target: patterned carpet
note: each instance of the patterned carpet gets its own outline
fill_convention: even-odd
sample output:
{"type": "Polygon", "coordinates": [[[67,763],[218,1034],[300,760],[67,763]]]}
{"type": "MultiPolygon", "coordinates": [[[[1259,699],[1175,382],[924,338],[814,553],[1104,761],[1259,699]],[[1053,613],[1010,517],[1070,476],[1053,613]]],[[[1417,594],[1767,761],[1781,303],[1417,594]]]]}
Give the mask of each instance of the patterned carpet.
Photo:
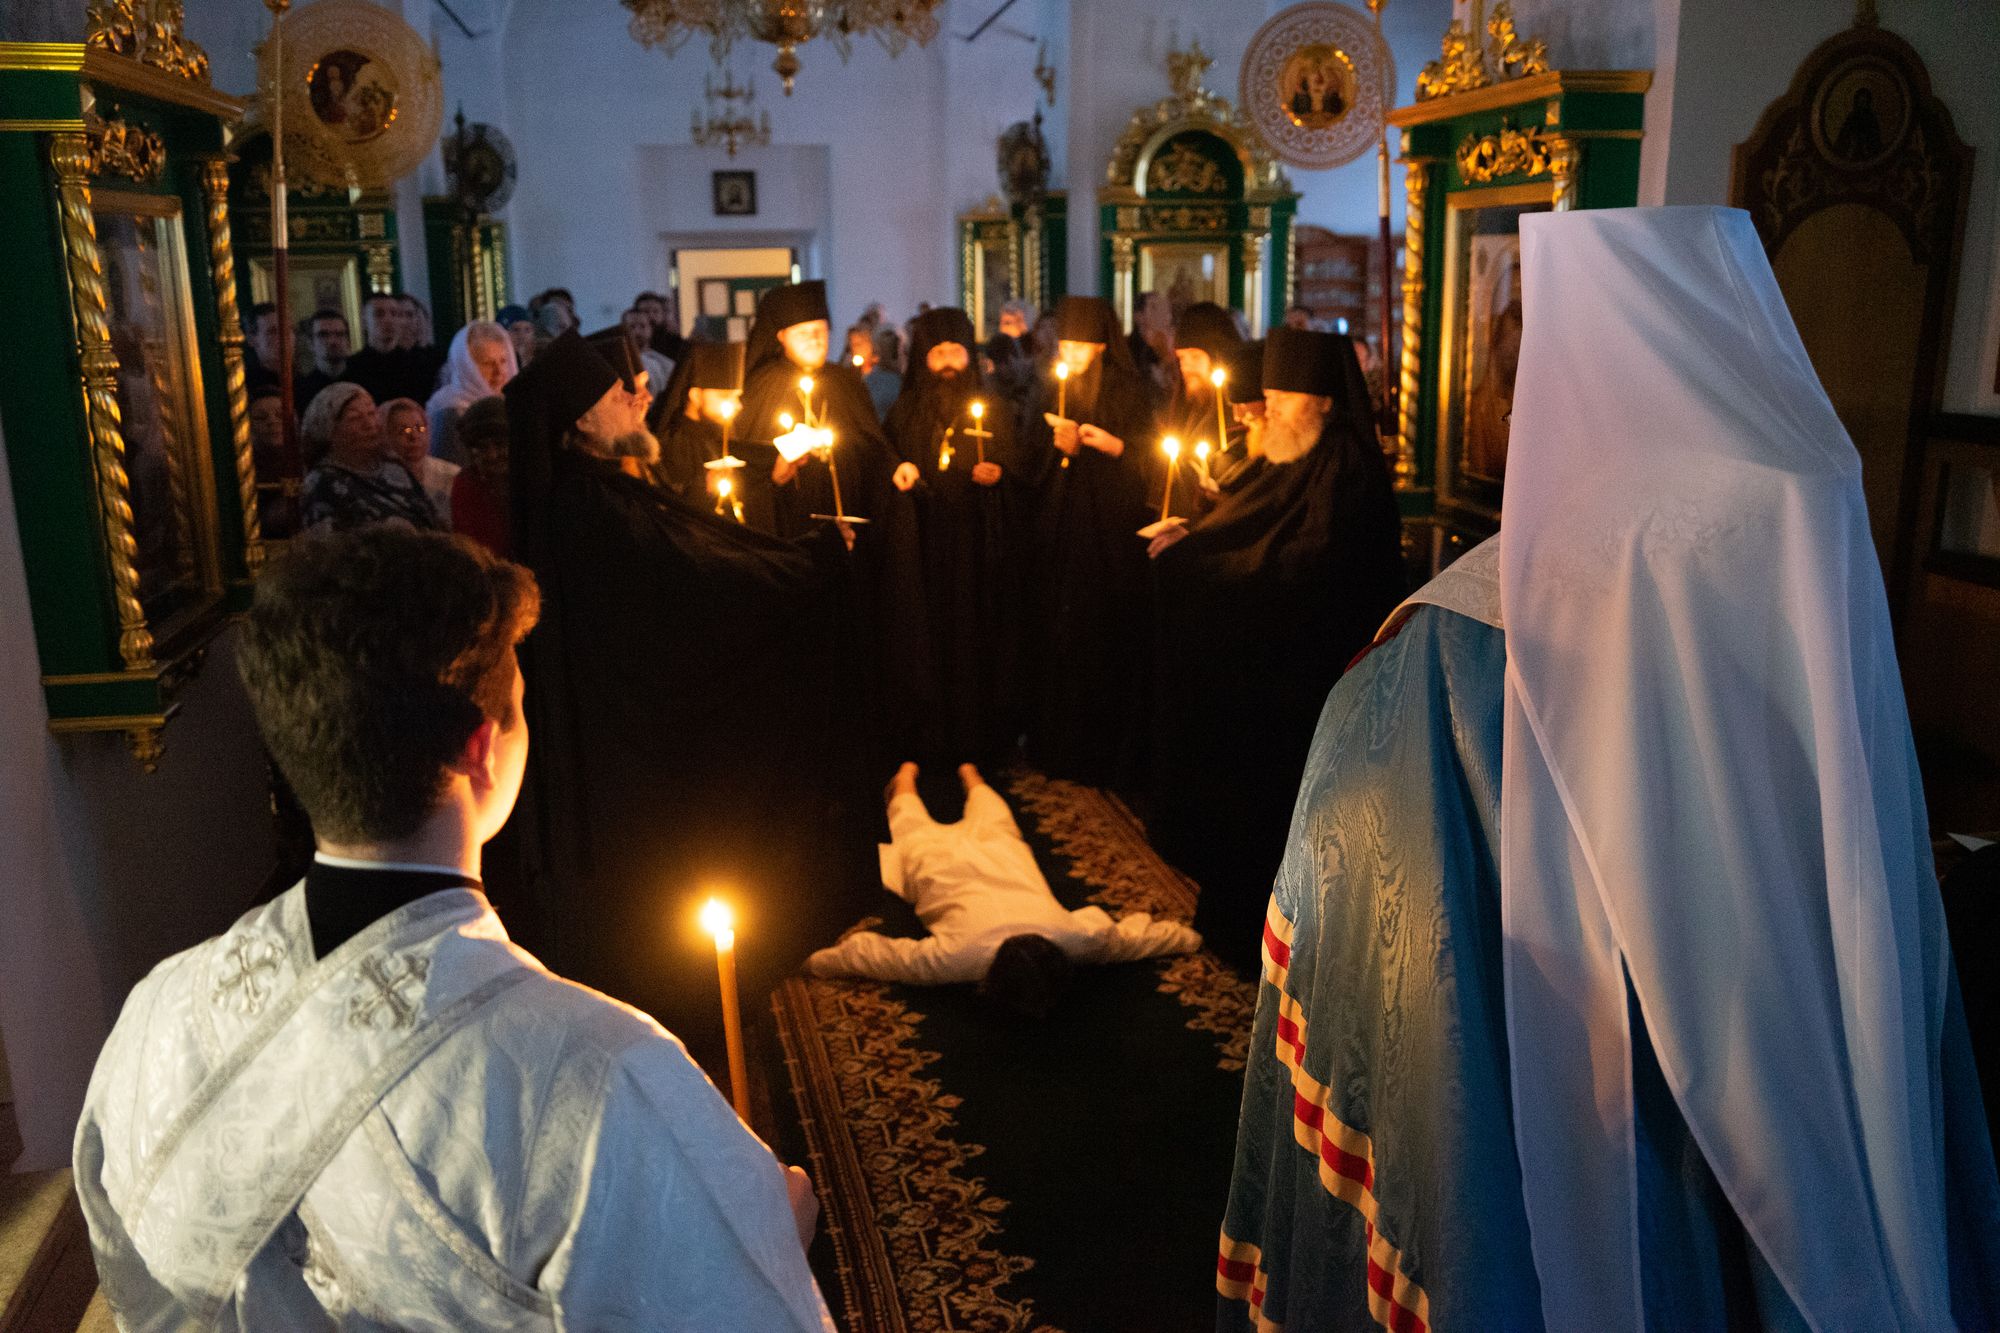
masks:
{"type": "MultiPolygon", "coordinates": [[[[807,1163],[828,1206],[815,1258],[830,1305],[849,1333],[1107,1333],[1212,1328],[1214,1244],[1226,1192],[1240,1082],[1256,991],[1206,954],[1083,970],[1058,1012],[1040,1025],[1003,1017],[964,986],[923,989],[869,982],[799,979],[784,984],[771,1001],[785,1065],[772,1082],[791,1089],[798,1119],[781,1134],[781,1153],[807,1163]]],[[[1188,920],[1195,887],[1156,856],[1135,817],[1112,795],[1017,771],[1001,784],[1059,899],[1188,920]]],[[[884,893],[883,931],[917,934],[910,909],[884,893]]],[[[925,791],[936,817],[953,818],[949,794],[925,791]]]]}

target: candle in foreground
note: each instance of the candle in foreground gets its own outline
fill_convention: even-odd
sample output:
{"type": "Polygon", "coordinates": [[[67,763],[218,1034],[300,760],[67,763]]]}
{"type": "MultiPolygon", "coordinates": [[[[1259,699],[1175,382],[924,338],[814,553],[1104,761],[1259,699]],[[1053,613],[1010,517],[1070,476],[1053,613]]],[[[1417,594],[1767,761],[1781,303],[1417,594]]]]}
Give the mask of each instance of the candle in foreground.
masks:
{"type": "MultiPolygon", "coordinates": [[[[1070,373],[1067,363],[1059,361],[1055,367],[1055,373],[1058,383],[1058,397],[1057,418],[1066,419],[1066,384],[1070,373]]],[[[1061,468],[1069,468],[1070,460],[1066,453],[1061,462],[1061,468]]]]}
{"type": "Polygon", "coordinates": [[[1169,436],[1164,441],[1162,447],[1169,461],[1163,493],[1161,520],[1163,523],[1170,515],[1172,489],[1177,466],[1177,461],[1181,446],[1177,437],[1169,436]]]}
{"type": "Polygon", "coordinates": [[[727,904],[711,896],[700,910],[701,925],[713,937],[715,944],[724,1023],[732,1103],[740,1119],[748,1124],[750,1111],[735,962],[733,915],[727,904]]]}
{"type": "Polygon", "coordinates": [[[734,417],[740,410],[740,400],[726,400],[722,403],[720,409],[722,417],[722,458],[730,458],[730,433],[734,417]]]}
{"type": "Polygon", "coordinates": [[[975,399],[970,405],[970,412],[973,418],[974,426],[970,433],[976,438],[977,460],[982,466],[985,462],[984,447],[984,439],[987,434],[983,428],[984,402],[975,399]]]}
{"type": "Polygon", "coordinates": [[[1225,412],[1225,400],[1224,387],[1228,378],[1226,369],[1218,366],[1212,370],[1210,378],[1215,391],[1218,426],[1218,447],[1226,451],[1228,444],[1228,433],[1225,412]]]}

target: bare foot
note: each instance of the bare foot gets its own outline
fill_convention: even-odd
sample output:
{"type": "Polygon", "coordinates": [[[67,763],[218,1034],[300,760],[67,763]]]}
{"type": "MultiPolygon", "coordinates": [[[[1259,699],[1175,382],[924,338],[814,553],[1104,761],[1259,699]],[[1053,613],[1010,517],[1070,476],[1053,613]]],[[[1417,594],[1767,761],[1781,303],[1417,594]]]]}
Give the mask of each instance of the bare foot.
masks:
{"type": "Polygon", "coordinates": [[[968,763],[959,766],[958,773],[965,791],[969,794],[974,788],[984,784],[985,780],[975,765],[968,763]]]}
{"type": "Polygon", "coordinates": [[[919,768],[914,762],[905,762],[899,768],[884,792],[885,804],[899,794],[915,794],[919,768]]]}

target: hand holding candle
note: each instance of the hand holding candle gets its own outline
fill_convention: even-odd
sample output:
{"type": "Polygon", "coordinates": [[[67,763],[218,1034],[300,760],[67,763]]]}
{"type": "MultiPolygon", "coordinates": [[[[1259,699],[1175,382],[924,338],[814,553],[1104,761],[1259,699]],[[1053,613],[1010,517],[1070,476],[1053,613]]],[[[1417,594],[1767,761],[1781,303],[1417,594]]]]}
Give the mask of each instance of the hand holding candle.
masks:
{"type": "Polygon", "coordinates": [[[984,404],[981,400],[973,400],[968,407],[973,420],[973,426],[965,433],[976,439],[977,446],[977,464],[983,466],[986,461],[984,446],[985,440],[991,437],[991,433],[983,428],[984,404]]]}
{"type": "Polygon", "coordinates": [[[715,945],[733,1106],[742,1121],[749,1123],[750,1111],[740,1012],[740,1004],[734,954],[735,937],[732,912],[720,899],[710,897],[700,910],[701,926],[713,937],[715,945]]]}
{"type": "Polygon", "coordinates": [[[1162,448],[1168,460],[1160,520],[1163,524],[1170,516],[1172,490],[1177,470],[1177,462],[1181,447],[1179,439],[1173,436],[1167,436],[1163,442],[1162,448]]]}
{"type": "MultiPolygon", "coordinates": [[[[1070,373],[1068,364],[1058,360],[1054,371],[1058,385],[1058,399],[1056,417],[1067,421],[1066,402],[1066,386],[1070,373]]],[[[1069,451],[1065,451],[1065,455],[1061,462],[1061,467],[1067,469],[1070,465],[1069,451]]]]}

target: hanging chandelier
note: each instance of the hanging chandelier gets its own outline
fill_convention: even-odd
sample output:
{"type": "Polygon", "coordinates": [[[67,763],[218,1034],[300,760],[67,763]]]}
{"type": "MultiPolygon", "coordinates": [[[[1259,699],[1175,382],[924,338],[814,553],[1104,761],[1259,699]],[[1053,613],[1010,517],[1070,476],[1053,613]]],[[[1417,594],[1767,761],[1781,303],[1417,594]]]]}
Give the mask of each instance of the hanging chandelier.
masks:
{"type": "Polygon", "coordinates": [[[706,118],[699,107],[694,110],[691,131],[693,142],[700,146],[724,146],[732,159],[740,146],[765,146],[770,143],[771,133],[767,111],[753,117],[755,94],[754,84],[749,86],[735,85],[732,71],[725,70],[725,82],[719,89],[709,76],[705,76],[706,118]]]}
{"type": "Polygon", "coordinates": [[[693,35],[706,33],[715,62],[724,62],[736,40],[751,40],[770,44],[779,50],[771,68],[780,76],[786,96],[791,94],[801,63],[795,48],[819,37],[826,38],[845,61],[855,35],[875,36],[893,58],[912,41],[926,46],[940,31],[936,13],[944,0],[620,0],[633,15],[629,30],[641,44],[673,53],[693,35]]]}

